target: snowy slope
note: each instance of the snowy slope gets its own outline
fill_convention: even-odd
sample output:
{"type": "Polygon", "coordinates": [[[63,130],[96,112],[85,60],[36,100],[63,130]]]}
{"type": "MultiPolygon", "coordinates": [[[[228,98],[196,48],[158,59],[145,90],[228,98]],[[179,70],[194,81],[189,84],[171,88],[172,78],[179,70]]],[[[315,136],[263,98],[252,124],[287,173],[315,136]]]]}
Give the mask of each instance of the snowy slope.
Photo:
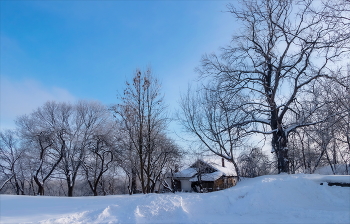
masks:
{"type": "MultiPolygon", "coordinates": [[[[325,181],[330,180],[330,176],[298,174],[300,175],[273,175],[244,180],[240,182],[233,188],[217,192],[203,194],[191,193],[135,195],[131,196],[83,197],[71,198],[20,196],[0,195],[0,223],[19,223],[23,222],[46,223],[350,223],[350,187],[319,185],[325,181]]],[[[332,180],[350,182],[350,176],[334,177],[332,180]]]]}

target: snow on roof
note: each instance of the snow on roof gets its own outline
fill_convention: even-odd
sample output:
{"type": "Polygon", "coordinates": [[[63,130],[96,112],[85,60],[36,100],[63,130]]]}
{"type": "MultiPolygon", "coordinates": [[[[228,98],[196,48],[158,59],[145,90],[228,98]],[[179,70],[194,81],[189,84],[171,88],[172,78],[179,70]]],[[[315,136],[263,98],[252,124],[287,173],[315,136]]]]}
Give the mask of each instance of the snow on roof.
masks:
{"type": "Polygon", "coordinates": [[[220,171],[226,176],[237,176],[233,163],[225,159],[224,160],[224,168],[222,165],[222,159],[223,158],[215,156],[217,157],[211,157],[204,159],[200,160],[202,161],[209,165],[213,168],[218,171],[220,171]]]}
{"type": "MultiPolygon", "coordinates": [[[[214,181],[218,179],[225,174],[222,173],[224,172],[218,171],[217,172],[209,173],[205,173],[201,175],[201,180],[204,181],[214,181]]],[[[195,176],[188,181],[193,182],[199,181],[198,180],[198,175],[195,176]]]]}
{"type": "MultiPolygon", "coordinates": [[[[237,176],[234,165],[232,165],[234,164],[228,161],[226,159],[224,163],[225,166],[223,167],[222,165],[218,165],[218,163],[216,162],[210,162],[208,163],[216,169],[216,170],[220,171],[226,176],[237,176]]],[[[220,162],[221,164],[221,161],[220,162]]]]}
{"type": "MultiPolygon", "coordinates": [[[[202,179],[203,181],[211,181],[216,180],[220,177],[224,175],[225,176],[237,176],[233,163],[229,162],[228,160],[224,160],[224,168],[222,165],[222,159],[217,157],[212,157],[210,158],[205,160],[201,159],[202,160],[197,160],[194,164],[199,161],[203,162],[214,169],[216,171],[212,173],[202,174],[202,179]],[[203,180],[203,176],[205,176],[204,178],[206,178],[209,180],[203,180]],[[216,176],[219,175],[220,173],[220,176],[216,176]]],[[[197,172],[196,168],[189,167],[189,168],[180,171],[174,174],[174,177],[182,178],[186,178],[193,177],[192,179],[197,179],[197,176],[193,176],[197,174],[197,172]]],[[[197,180],[192,180],[195,181],[197,180]]]]}
{"type": "Polygon", "coordinates": [[[178,172],[174,173],[174,177],[179,177],[177,178],[186,177],[184,178],[193,177],[197,172],[198,171],[194,168],[190,168],[189,166],[189,168],[182,170],[178,172]]]}

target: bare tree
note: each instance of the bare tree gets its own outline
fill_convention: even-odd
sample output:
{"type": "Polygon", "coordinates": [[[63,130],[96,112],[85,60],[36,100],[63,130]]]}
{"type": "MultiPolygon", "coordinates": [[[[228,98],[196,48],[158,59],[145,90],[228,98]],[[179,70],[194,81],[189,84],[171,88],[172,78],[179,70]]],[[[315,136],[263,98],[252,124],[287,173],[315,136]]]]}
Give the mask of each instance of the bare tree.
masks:
{"type": "Polygon", "coordinates": [[[100,123],[101,126],[94,128],[93,133],[91,137],[88,141],[87,150],[86,154],[85,159],[82,165],[84,172],[84,174],[93,193],[96,197],[98,194],[98,187],[101,185],[103,176],[112,166],[115,161],[114,156],[118,154],[114,137],[115,133],[114,132],[115,127],[111,121],[106,116],[108,114],[106,109],[103,109],[106,114],[101,113],[99,117],[100,120],[103,116],[106,120],[102,123],[100,123]]]}
{"type": "Polygon", "coordinates": [[[256,148],[256,147],[246,152],[241,153],[241,154],[238,159],[242,174],[240,174],[244,177],[255,177],[269,174],[271,171],[271,163],[267,155],[263,152],[261,148],[256,148]]]}
{"type": "Polygon", "coordinates": [[[223,92],[219,91],[211,91],[215,87],[209,84],[206,88],[199,90],[193,93],[190,87],[186,95],[182,97],[180,106],[182,110],[178,117],[181,123],[187,132],[192,133],[202,146],[202,150],[207,150],[217,155],[226,159],[234,164],[237,175],[240,176],[240,170],[237,163],[236,152],[241,149],[242,144],[244,144],[244,138],[241,137],[242,130],[241,128],[232,126],[232,121],[244,120],[247,116],[239,110],[234,109],[235,102],[239,102],[242,98],[230,98],[230,96],[223,92]]]}
{"type": "Polygon", "coordinates": [[[162,164],[165,160],[161,155],[171,155],[169,154],[159,153],[159,140],[163,138],[167,123],[167,117],[165,113],[165,106],[160,91],[160,85],[157,80],[153,77],[150,69],[144,72],[137,70],[131,84],[127,81],[123,96],[120,96],[121,103],[113,107],[117,120],[121,125],[122,129],[127,137],[124,145],[128,156],[135,157],[129,160],[129,170],[125,169],[132,182],[131,189],[135,187],[134,178],[136,173],[141,185],[141,191],[144,193],[149,193],[153,191],[155,182],[159,175],[155,173],[156,169],[154,165],[158,162],[162,164]]]}
{"type": "Polygon", "coordinates": [[[66,129],[62,126],[55,125],[61,120],[65,121],[68,115],[69,117],[70,106],[65,104],[59,104],[55,102],[48,102],[29,115],[25,115],[18,118],[16,122],[20,132],[20,135],[27,147],[30,155],[28,155],[33,165],[33,178],[38,188],[38,195],[44,195],[44,189],[45,183],[52,175],[63,158],[63,153],[65,149],[65,144],[62,144],[62,140],[64,142],[64,137],[66,134],[66,129]]]}
{"type": "MultiPolygon", "coordinates": [[[[232,99],[237,97],[242,99],[231,106],[245,114],[244,119],[231,120],[230,129],[239,128],[244,129],[245,133],[242,137],[246,137],[257,133],[265,135],[272,135],[272,150],[276,155],[278,163],[278,172],[289,172],[288,141],[288,135],[298,128],[315,124],[323,121],[311,120],[312,114],[325,104],[312,108],[302,116],[298,116],[292,119],[297,102],[302,98],[308,95],[308,91],[318,80],[327,79],[331,81],[335,80],[341,83],[345,80],[338,80],[333,75],[337,68],[337,62],[347,56],[349,51],[350,29],[348,11],[342,10],[338,6],[336,11],[332,11],[337,4],[331,4],[333,9],[328,5],[323,5],[316,1],[295,1],[263,0],[259,1],[243,0],[238,4],[229,4],[228,9],[231,14],[243,23],[241,33],[233,36],[231,44],[223,49],[221,55],[205,55],[202,60],[202,65],[199,70],[202,77],[213,78],[216,84],[210,91],[214,91],[224,93],[232,99]]],[[[336,1],[342,4],[342,9],[349,9],[350,1],[336,1]]],[[[222,132],[227,131],[228,127],[222,127],[222,132]]]]}
{"type": "MultiPolygon", "coordinates": [[[[128,182],[127,186],[128,192],[131,195],[137,192],[137,185],[136,181],[137,175],[137,171],[136,171],[138,167],[137,160],[137,155],[133,149],[133,146],[132,141],[127,133],[128,133],[124,126],[124,129],[120,129],[117,135],[121,137],[120,138],[118,142],[118,149],[119,147],[121,153],[119,159],[117,160],[119,165],[127,176],[128,182]]],[[[118,126],[123,128],[123,125],[118,126]]]]}
{"type": "Polygon", "coordinates": [[[149,182],[149,191],[154,192],[155,190],[159,191],[161,183],[163,183],[165,178],[170,174],[173,169],[175,169],[176,164],[179,164],[183,154],[181,149],[173,140],[169,138],[165,135],[159,135],[157,139],[154,140],[153,147],[153,154],[148,164],[149,168],[146,173],[147,177],[150,181],[149,182]],[[159,185],[158,187],[156,186],[157,182],[159,185]]]}
{"type": "Polygon", "coordinates": [[[336,133],[335,139],[336,143],[335,149],[339,149],[339,161],[346,165],[344,174],[350,174],[350,169],[349,171],[350,165],[350,64],[348,64],[346,74],[347,74],[346,87],[338,85],[338,86],[333,93],[333,96],[337,99],[337,103],[335,106],[339,110],[344,112],[340,117],[337,124],[335,129],[336,133]]]}
{"type": "Polygon", "coordinates": [[[298,168],[302,172],[312,173],[318,168],[328,165],[335,175],[338,167],[348,163],[349,159],[349,148],[347,143],[348,135],[348,122],[349,108],[347,103],[345,103],[349,98],[347,88],[340,84],[333,82],[334,83],[319,80],[319,81],[311,93],[310,91],[310,99],[305,100],[301,103],[302,107],[298,110],[298,114],[301,114],[306,111],[311,107],[319,106],[321,101],[323,106],[319,107],[318,110],[313,113],[312,118],[314,120],[322,120],[323,122],[308,127],[304,127],[290,134],[289,148],[291,152],[289,156],[291,168],[291,172],[298,172],[298,168]]]}
{"type": "Polygon", "coordinates": [[[88,195],[91,189],[95,196],[101,191],[104,195],[108,192],[116,192],[111,185],[115,186],[116,179],[112,176],[117,173],[120,162],[118,146],[121,136],[117,136],[116,131],[118,130],[111,114],[107,107],[97,102],[81,101],[73,105],[66,103],[48,102],[28,115],[23,115],[16,120],[18,131],[18,138],[16,133],[11,131],[0,132],[0,187],[8,192],[15,192],[19,194],[27,194],[42,195],[47,194],[72,196],[76,185],[81,188],[77,190],[77,195],[88,195]],[[104,174],[113,168],[108,178],[104,179],[104,174]]]}
{"type": "Polygon", "coordinates": [[[3,183],[0,184],[0,190],[4,188],[7,183],[11,183],[17,195],[21,194],[24,195],[25,175],[24,177],[22,168],[23,164],[24,150],[20,145],[16,132],[9,130],[4,131],[0,133],[0,167],[1,177],[4,178],[3,183]]]}
{"type": "Polygon", "coordinates": [[[93,102],[81,101],[72,107],[72,114],[62,125],[64,126],[67,133],[66,138],[62,138],[60,142],[64,150],[63,153],[63,157],[59,167],[63,174],[67,182],[68,194],[69,197],[73,196],[73,192],[77,177],[78,177],[79,171],[86,157],[89,144],[91,147],[92,141],[99,144],[95,150],[101,150],[101,145],[106,142],[101,142],[101,138],[97,137],[99,132],[104,132],[103,128],[105,128],[105,122],[108,123],[108,114],[106,108],[98,102],[93,102]]]}

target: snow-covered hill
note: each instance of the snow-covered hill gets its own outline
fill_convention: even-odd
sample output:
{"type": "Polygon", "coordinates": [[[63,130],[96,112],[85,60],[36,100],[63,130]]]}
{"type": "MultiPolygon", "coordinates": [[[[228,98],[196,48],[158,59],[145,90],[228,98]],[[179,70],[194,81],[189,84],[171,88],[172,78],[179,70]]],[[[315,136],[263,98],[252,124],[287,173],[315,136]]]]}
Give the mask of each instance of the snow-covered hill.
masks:
{"type": "Polygon", "coordinates": [[[320,183],[332,180],[350,183],[350,176],[330,176],[297,174],[299,175],[273,175],[244,180],[240,182],[233,188],[217,192],[201,194],[193,193],[160,194],[111,196],[102,197],[78,197],[74,198],[58,197],[41,197],[0,195],[0,223],[26,223],[30,222],[37,223],[350,223],[350,187],[329,186],[326,184],[320,185],[320,183]]]}

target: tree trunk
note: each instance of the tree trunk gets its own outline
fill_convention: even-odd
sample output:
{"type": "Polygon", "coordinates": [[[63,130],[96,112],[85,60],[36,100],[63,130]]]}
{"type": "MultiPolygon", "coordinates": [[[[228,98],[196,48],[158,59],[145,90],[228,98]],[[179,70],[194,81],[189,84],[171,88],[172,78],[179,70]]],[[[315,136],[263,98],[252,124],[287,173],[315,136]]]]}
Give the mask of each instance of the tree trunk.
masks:
{"type": "Polygon", "coordinates": [[[136,192],[136,172],[135,167],[132,168],[131,179],[131,194],[132,194],[136,192]]]}
{"type": "Polygon", "coordinates": [[[231,161],[234,166],[236,173],[238,177],[238,179],[241,175],[241,171],[237,163],[236,162],[236,161],[232,156],[231,161]]]}
{"type": "Polygon", "coordinates": [[[68,186],[68,197],[73,197],[73,186],[68,186]]]}
{"type": "Polygon", "coordinates": [[[74,183],[70,178],[68,175],[66,179],[67,181],[67,183],[68,195],[66,196],[71,197],[73,196],[73,190],[74,186],[73,182],[74,183]]]}
{"type": "Polygon", "coordinates": [[[38,193],[36,194],[40,195],[44,195],[44,187],[40,182],[37,177],[34,176],[34,180],[38,187],[38,193]]]}
{"type": "Polygon", "coordinates": [[[288,154],[288,150],[285,144],[284,146],[282,146],[278,154],[278,167],[279,173],[289,173],[289,165],[288,154]]]}
{"type": "Polygon", "coordinates": [[[279,127],[276,132],[274,132],[272,140],[272,146],[277,156],[278,164],[278,173],[289,173],[289,161],[288,156],[287,137],[283,129],[284,128],[279,127]]]}

